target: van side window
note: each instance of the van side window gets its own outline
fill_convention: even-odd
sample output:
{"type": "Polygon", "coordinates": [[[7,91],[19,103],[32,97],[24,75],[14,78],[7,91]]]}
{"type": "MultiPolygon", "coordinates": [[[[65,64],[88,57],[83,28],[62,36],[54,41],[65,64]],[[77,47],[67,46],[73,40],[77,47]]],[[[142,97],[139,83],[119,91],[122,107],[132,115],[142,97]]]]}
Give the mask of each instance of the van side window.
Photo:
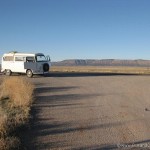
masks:
{"type": "Polygon", "coordinates": [[[35,58],[33,57],[26,57],[26,61],[29,62],[35,62],[35,58]]]}
{"type": "Polygon", "coordinates": [[[3,61],[13,61],[14,59],[14,57],[12,56],[5,56],[4,58],[3,56],[3,61]]]}
{"type": "Polygon", "coordinates": [[[15,61],[25,61],[25,57],[15,57],[15,61]]]}

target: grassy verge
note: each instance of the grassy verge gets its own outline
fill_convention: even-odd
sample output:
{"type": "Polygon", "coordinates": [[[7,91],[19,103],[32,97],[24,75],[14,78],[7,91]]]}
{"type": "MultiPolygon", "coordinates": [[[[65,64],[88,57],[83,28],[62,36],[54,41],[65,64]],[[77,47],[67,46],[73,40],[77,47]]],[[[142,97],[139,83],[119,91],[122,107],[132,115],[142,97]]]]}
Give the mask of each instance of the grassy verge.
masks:
{"type": "Polygon", "coordinates": [[[19,77],[10,77],[8,78],[4,78],[0,86],[0,149],[2,150],[19,149],[20,143],[19,138],[16,137],[16,130],[23,125],[28,122],[30,109],[32,103],[33,97],[33,89],[34,89],[33,85],[23,78],[19,77]]]}
{"type": "Polygon", "coordinates": [[[88,73],[114,73],[118,74],[120,73],[135,74],[150,74],[150,68],[148,67],[133,67],[119,66],[115,66],[117,67],[113,66],[112,67],[110,66],[52,66],[50,71],[53,72],[76,72],[83,73],[81,72],[88,73]]]}

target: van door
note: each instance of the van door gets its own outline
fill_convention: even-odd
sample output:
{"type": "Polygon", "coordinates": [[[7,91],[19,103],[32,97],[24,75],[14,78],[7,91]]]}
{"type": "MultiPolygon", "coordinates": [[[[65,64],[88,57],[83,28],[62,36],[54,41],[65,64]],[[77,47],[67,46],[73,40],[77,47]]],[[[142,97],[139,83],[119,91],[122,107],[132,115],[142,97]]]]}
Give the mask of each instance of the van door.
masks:
{"type": "Polygon", "coordinates": [[[26,57],[26,62],[24,62],[24,69],[29,69],[33,71],[33,72],[37,70],[36,68],[36,64],[35,59],[34,57],[26,57]]]}
{"type": "Polygon", "coordinates": [[[24,65],[25,57],[19,56],[15,56],[14,65],[13,70],[11,71],[21,73],[25,73],[24,65]]]}

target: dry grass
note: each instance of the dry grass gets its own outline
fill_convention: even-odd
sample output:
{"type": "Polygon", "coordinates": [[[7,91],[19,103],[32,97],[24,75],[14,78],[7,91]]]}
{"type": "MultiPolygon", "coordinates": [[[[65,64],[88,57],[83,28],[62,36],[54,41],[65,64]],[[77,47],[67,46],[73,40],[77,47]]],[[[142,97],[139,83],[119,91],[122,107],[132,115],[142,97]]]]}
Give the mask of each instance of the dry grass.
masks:
{"type": "Polygon", "coordinates": [[[14,137],[8,137],[6,138],[0,138],[0,150],[8,150],[12,149],[10,150],[15,149],[13,150],[18,149],[19,149],[20,142],[18,138],[14,137]]]}
{"type": "Polygon", "coordinates": [[[150,68],[148,67],[133,67],[119,66],[115,66],[117,67],[113,66],[112,67],[110,66],[52,66],[51,68],[51,72],[79,72],[83,73],[81,72],[88,73],[121,73],[136,74],[150,74],[150,68]]]}
{"type": "Polygon", "coordinates": [[[7,116],[8,115],[4,114],[1,110],[0,115],[0,137],[4,137],[7,133],[7,129],[8,131],[7,126],[7,119],[8,121],[7,116]]]}
{"type": "Polygon", "coordinates": [[[2,84],[1,87],[1,92],[0,99],[9,97],[11,100],[11,105],[16,107],[17,106],[29,106],[32,102],[33,86],[28,82],[24,79],[22,78],[16,77],[12,77],[10,78],[6,78],[4,79],[2,84]]]}
{"type": "Polygon", "coordinates": [[[0,149],[6,150],[9,149],[15,149],[18,147],[19,143],[19,139],[16,137],[12,137],[12,132],[18,127],[19,127],[28,121],[29,117],[30,107],[32,103],[33,97],[33,92],[34,88],[33,85],[23,78],[17,77],[8,77],[3,80],[1,85],[0,88],[0,149]]]}

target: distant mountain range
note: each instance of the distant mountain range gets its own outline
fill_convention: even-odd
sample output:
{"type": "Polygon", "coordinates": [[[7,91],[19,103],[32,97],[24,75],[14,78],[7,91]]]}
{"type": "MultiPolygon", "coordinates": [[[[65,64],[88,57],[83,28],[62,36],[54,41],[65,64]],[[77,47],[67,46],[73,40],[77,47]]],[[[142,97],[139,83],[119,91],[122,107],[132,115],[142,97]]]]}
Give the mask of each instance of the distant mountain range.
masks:
{"type": "Polygon", "coordinates": [[[93,59],[67,59],[69,60],[65,60],[56,62],[52,62],[52,65],[55,66],[130,66],[145,67],[150,67],[150,60],[140,60],[142,59],[134,60],[126,60],[110,59],[103,59],[99,60],[93,59]]]}

